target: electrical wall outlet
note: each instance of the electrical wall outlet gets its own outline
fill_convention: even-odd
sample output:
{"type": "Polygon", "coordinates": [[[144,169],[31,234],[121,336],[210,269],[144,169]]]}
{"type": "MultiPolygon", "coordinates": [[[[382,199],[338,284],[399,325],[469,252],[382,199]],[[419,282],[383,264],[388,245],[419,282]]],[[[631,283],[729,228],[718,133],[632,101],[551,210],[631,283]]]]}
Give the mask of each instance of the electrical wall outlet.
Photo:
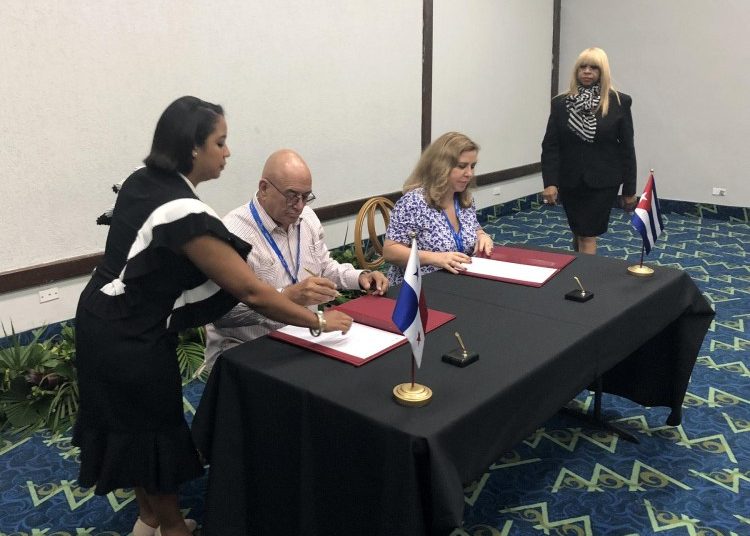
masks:
{"type": "Polygon", "coordinates": [[[39,299],[40,303],[43,303],[59,299],[59,288],[55,287],[50,288],[39,291],[39,299]]]}
{"type": "Polygon", "coordinates": [[[726,188],[720,187],[713,187],[712,191],[712,195],[715,196],[725,196],[727,191],[726,188]]]}

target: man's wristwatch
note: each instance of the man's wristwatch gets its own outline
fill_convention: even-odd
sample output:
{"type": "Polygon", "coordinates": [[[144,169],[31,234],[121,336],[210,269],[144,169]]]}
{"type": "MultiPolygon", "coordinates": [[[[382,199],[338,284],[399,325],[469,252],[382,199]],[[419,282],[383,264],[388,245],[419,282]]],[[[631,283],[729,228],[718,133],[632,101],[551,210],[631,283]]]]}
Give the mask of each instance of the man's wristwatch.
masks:
{"type": "Polygon", "coordinates": [[[321,335],[321,334],[326,328],[327,322],[322,311],[318,310],[319,311],[315,311],[318,321],[318,329],[311,328],[309,330],[312,336],[316,337],[321,335]]]}

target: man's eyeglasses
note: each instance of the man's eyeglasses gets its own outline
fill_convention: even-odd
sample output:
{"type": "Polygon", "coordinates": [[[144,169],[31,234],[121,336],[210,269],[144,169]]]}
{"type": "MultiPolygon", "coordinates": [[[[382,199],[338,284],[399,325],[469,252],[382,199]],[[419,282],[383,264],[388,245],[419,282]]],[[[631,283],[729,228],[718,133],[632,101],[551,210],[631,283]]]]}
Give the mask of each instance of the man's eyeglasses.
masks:
{"type": "Polygon", "coordinates": [[[290,190],[286,192],[281,191],[274,183],[264,176],[263,179],[270,184],[281,194],[286,198],[287,205],[292,206],[296,205],[297,203],[301,201],[305,204],[309,204],[313,202],[316,198],[313,192],[301,193],[295,192],[290,190]]]}

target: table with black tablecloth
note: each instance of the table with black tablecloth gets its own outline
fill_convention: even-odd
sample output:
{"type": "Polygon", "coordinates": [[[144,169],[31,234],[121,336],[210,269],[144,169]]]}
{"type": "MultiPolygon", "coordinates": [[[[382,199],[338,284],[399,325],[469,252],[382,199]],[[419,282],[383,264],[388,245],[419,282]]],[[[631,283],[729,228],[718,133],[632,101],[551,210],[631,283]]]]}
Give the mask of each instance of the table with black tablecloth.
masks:
{"type": "Polygon", "coordinates": [[[540,289],[438,271],[422,278],[428,307],[456,314],[456,319],[428,334],[417,381],[433,389],[433,400],[423,408],[402,407],[392,400],[393,386],[410,380],[410,350],[407,344],[358,368],[267,337],[233,348],[218,361],[208,382],[192,427],[197,445],[211,462],[203,534],[264,535],[286,534],[332,536],[342,534],[397,536],[448,534],[462,521],[464,502],[463,487],[601,375],[605,392],[621,395],[643,405],[671,407],[670,424],[680,423],[680,408],[697,354],[714,313],[686,272],[659,266],[649,279],[628,275],[625,261],[582,254],[540,289]],[[459,331],[469,349],[479,353],[480,360],[464,369],[440,361],[443,353],[458,346],[453,332],[459,331]],[[574,274],[596,296],[582,304],[563,299],[565,293],[575,288],[574,274]]]}

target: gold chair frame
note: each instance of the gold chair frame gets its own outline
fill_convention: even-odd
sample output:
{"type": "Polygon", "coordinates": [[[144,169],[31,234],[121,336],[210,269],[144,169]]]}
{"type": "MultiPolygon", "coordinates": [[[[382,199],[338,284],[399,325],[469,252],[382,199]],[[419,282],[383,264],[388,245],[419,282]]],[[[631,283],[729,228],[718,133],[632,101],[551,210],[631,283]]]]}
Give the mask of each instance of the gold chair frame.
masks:
{"type": "Polygon", "coordinates": [[[394,203],[386,197],[379,196],[371,198],[365,202],[359,211],[356,219],[354,235],[354,243],[355,255],[361,267],[365,269],[375,270],[380,268],[384,264],[383,251],[383,245],[378,236],[375,225],[376,222],[375,217],[376,212],[380,212],[386,229],[390,221],[390,212],[394,207],[394,203]],[[376,258],[367,261],[362,243],[362,233],[365,217],[367,220],[367,225],[369,242],[376,253],[376,258]]]}

